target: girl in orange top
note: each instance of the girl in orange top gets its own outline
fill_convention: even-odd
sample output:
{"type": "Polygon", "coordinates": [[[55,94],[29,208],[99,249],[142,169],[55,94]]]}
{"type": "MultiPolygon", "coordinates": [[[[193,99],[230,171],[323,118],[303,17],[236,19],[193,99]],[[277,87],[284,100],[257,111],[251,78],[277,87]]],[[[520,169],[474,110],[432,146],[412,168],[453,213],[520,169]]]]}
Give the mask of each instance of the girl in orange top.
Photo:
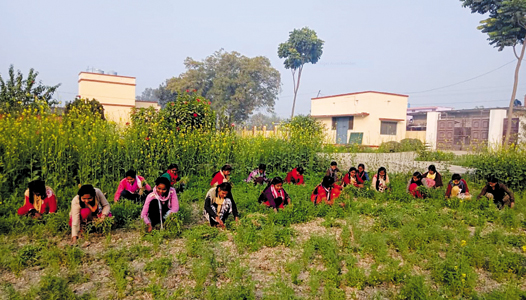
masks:
{"type": "Polygon", "coordinates": [[[315,204],[325,203],[329,205],[333,205],[335,201],[340,195],[342,188],[341,186],[334,184],[334,178],[330,176],[324,176],[322,183],[317,186],[314,190],[311,195],[311,201],[315,204]]]}

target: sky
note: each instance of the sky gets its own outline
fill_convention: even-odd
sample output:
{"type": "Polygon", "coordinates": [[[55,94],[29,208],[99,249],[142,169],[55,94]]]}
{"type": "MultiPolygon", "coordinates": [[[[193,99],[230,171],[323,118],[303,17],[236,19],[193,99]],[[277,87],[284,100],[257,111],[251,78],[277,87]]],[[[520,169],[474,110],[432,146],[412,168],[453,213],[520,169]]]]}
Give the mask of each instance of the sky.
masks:
{"type": "MultiPolygon", "coordinates": [[[[137,96],[147,87],[158,87],[160,83],[185,71],[183,63],[186,56],[200,61],[217,50],[236,51],[248,57],[264,56],[269,58],[273,67],[280,70],[282,85],[275,107],[276,114],[283,117],[290,116],[293,97],[292,75],[277,55],[278,45],[288,39],[289,32],[306,26],[314,30],[325,43],[320,61],[313,65],[309,64],[304,67],[296,107],[296,114],[308,114],[310,110],[310,98],[371,90],[409,95],[410,107],[429,106],[446,106],[458,109],[480,106],[489,107],[506,107],[510,102],[515,66],[515,58],[511,49],[500,51],[488,44],[487,35],[476,29],[483,16],[472,13],[457,0],[418,0],[276,1],[234,1],[102,0],[80,1],[52,0],[0,1],[0,75],[5,77],[10,64],[26,74],[31,67],[39,72],[38,78],[46,85],[62,84],[55,96],[62,102],[74,100],[78,90],[78,73],[89,68],[117,71],[119,75],[137,77],[137,96]]],[[[523,67],[516,99],[523,101],[526,93],[526,73],[523,67]]]]}

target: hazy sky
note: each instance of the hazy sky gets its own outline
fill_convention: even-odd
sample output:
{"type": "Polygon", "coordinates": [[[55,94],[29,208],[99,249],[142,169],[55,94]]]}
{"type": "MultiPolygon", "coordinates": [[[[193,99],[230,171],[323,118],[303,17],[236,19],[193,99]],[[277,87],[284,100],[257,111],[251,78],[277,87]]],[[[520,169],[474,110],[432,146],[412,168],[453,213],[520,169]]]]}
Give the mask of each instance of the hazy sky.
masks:
{"type": "MultiPolygon", "coordinates": [[[[71,101],[77,93],[78,73],[89,67],[116,71],[121,75],[137,77],[137,95],[147,87],[156,87],[166,79],[184,72],[183,60],[188,56],[200,60],[218,50],[237,51],[246,56],[267,56],[282,75],[282,89],[275,107],[278,115],[289,116],[292,104],[292,76],[277,56],[277,44],[286,41],[291,30],[307,26],[316,31],[325,42],[323,54],[319,63],[305,66],[299,93],[296,112],[306,114],[310,112],[310,99],[320,92],[322,96],[370,90],[408,94],[411,106],[443,105],[458,108],[507,106],[510,98],[515,65],[512,50],[499,52],[487,43],[486,35],[476,29],[482,17],[462,7],[459,0],[425,0],[275,1],[214,1],[116,0],[66,1],[55,0],[39,1],[4,1],[0,1],[0,74],[5,77],[10,63],[25,73],[32,67],[40,72],[39,78],[47,85],[62,83],[57,95],[61,101],[71,101]],[[470,79],[491,72],[468,82],[433,91],[427,91],[470,79]]],[[[526,71],[523,69],[517,97],[522,101],[526,92],[526,71]]]]}

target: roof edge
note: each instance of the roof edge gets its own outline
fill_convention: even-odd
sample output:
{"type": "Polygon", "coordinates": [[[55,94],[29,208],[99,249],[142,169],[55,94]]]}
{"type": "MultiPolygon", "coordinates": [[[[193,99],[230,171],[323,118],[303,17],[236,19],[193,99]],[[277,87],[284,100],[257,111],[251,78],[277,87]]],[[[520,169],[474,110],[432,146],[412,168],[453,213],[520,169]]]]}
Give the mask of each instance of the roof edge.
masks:
{"type": "Polygon", "coordinates": [[[363,92],[358,92],[342,94],[333,95],[320,97],[311,98],[311,100],[321,99],[328,98],[336,97],[353,95],[369,93],[373,93],[387,95],[398,96],[405,97],[409,97],[409,95],[400,94],[383,92],[373,91],[361,91],[363,92]]]}

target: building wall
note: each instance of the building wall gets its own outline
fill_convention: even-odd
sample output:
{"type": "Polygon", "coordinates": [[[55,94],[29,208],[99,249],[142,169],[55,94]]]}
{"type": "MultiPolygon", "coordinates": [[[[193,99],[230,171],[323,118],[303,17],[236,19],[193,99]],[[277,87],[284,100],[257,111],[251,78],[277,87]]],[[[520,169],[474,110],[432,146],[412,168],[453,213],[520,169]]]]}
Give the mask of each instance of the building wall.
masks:
{"type": "Polygon", "coordinates": [[[371,92],[362,93],[321,98],[315,98],[311,100],[311,115],[326,124],[327,136],[333,143],[336,136],[336,131],[331,129],[332,123],[332,116],[341,116],[364,113],[370,114],[366,116],[355,116],[353,129],[348,131],[347,141],[351,132],[363,132],[363,138],[362,144],[367,145],[377,146],[386,141],[399,141],[406,137],[406,117],[408,96],[377,93],[371,92]],[[381,118],[397,120],[397,131],[396,135],[381,135],[381,118]]]}
{"type": "Polygon", "coordinates": [[[316,120],[320,122],[324,126],[325,130],[326,140],[327,143],[335,143],[336,137],[336,130],[332,130],[332,117],[323,117],[321,118],[316,118],[316,120]]]}
{"type": "Polygon", "coordinates": [[[135,95],[136,79],[132,77],[93,73],[85,72],[81,72],[79,75],[78,85],[79,83],[79,96],[83,98],[94,99],[98,100],[104,107],[106,119],[119,122],[125,122],[129,121],[129,115],[131,108],[135,107],[135,95]]]}
{"type": "Polygon", "coordinates": [[[136,100],[135,103],[135,107],[138,108],[144,108],[153,107],[157,110],[160,110],[161,108],[161,106],[156,102],[146,101],[142,101],[136,100]]]}
{"type": "Polygon", "coordinates": [[[490,111],[490,116],[488,138],[488,146],[495,149],[500,147],[503,143],[503,138],[504,120],[507,116],[507,111],[504,109],[495,109],[490,111]]]}
{"type": "Polygon", "coordinates": [[[119,123],[124,124],[122,123],[130,122],[131,118],[130,117],[131,111],[133,107],[129,106],[120,106],[108,105],[104,105],[104,113],[107,120],[110,120],[119,123]]]}
{"type": "Polygon", "coordinates": [[[406,131],[406,136],[404,137],[412,139],[417,139],[423,142],[424,144],[426,141],[426,131],[406,131]]]}

